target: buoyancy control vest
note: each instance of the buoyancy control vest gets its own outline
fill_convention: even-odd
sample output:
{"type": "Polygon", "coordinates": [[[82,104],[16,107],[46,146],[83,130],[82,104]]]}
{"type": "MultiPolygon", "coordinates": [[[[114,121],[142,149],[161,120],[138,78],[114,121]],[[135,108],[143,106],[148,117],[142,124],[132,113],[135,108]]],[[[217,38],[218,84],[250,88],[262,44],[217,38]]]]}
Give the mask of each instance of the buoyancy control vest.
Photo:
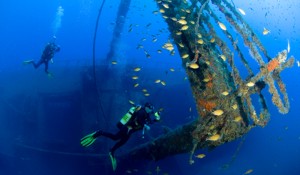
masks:
{"type": "Polygon", "coordinates": [[[132,118],[133,114],[137,111],[141,109],[141,106],[139,105],[137,106],[131,107],[128,111],[120,120],[117,124],[117,126],[119,129],[126,125],[132,118]]]}

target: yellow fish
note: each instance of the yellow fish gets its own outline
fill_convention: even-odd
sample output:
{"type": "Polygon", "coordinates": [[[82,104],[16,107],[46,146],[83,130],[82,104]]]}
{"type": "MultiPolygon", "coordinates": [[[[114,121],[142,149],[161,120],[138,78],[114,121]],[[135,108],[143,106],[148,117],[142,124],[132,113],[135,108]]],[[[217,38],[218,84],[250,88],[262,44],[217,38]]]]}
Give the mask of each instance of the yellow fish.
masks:
{"type": "Polygon", "coordinates": [[[217,141],[222,137],[218,134],[214,134],[216,135],[213,135],[207,138],[206,140],[213,141],[217,141]]]}
{"type": "Polygon", "coordinates": [[[173,72],[176,70],[174,68],[170,68],[170,71],[173,72]]]}
{"type": "Polygon", "coordinates": [[[140,85],[137,83],[133,85],[135,86],[133,87],[138,87],[140,85]]]}
{"type": "Polygon", "coordinates": [[[201,39],[200,39],[196,42],[199,44],[203,44],[205,42],[201,39]]]}
{"type": "Polygon", "coordinates": [[[196,157],[201,159],[205,157],[207,155],[203,154],[199,154],[194,157],[196,157]]]}
{"type": "Polygon", "coordinates": [[[180,32],[176,32],[176,35],[181,35],[183,33],[179,31],[180,32]]]}
{"type": "Polygon", "coordinates": [[[221,93],[223,94],[221,95],[227,96],[229,93],[227,91],[225,91],[221,93]]]}
{"type": "Polygon", "coordinates": [[[150,96],[150,94],[149,93],[145,93],[144,96],[150,96]]]}
{"type": "Polygon", "coordinates": [[[199,67],[199,65],[195,63],[191,63],[190,65],[189,63],[189,67],[193,69],[198,69],[199,67]]]}
{"type": "Polygon", "coordinates": [[[179,46],[183,48],[185,46],[181,43],[178,43],[179,46]]]}
{"type": "Polygon", "coordinates": [[[215,38],[211,38],[210,42],[213,43],[215,42],[215,38]]]}
{"type": "Polygon", "coordinates": [[[227,30],[226,26],[222,23],[218,21],[219,26],[222,30],[226,31],[227,30]]]}
{"type": "Polygon", "coordinates": [[[235,117],[233,121],[235,122],[239,122],[242,121],[242,117],[240,116],[236,116],[238,117],[235,117]]]}
{"type": "Polygon", "coordinates": [[[253,169],[251,169],[247,170],[244,174],[244,175],[249,174],[253,172],[253,169]]]}
{"type": "Polygon", "coordinates": [[[234,110],[237,109],[237,104],[233,104],[235,105],[232,105],[232,107],[234,110]]]}
{"type": "Polygon", "coordinates": [[[183,25],[185,26],[182,26],[181,30],[186,30],[190,27],[187,25],[183,25]]]}
{"type": "Polygon", "coordinates": [[[189,57],[189,54],[183,54],[181,57],[184,59],[189,57]]]}
{"type": "Polygon", "coordinates": [[[138,79],[138,76],[132,76],[133,81],[134,80],[138,79]]]}
{"type": "Polygon", "coordinates": [[[226,61],[226,56],[224,55],[219,55],[223,61],[226,61]]]}
{"type": "Polygon", "coordinates": [[[222,115],[224,112],[223,110],[219,109],[214,111],[213,110],[212,114],[218,116],[222,115]]]}
{"type": "Polygon", "coordinates": [[[159,79],[154,82],[156,83],[160,83],[162,81],[159,79]]]}
{"type": "Polygon", "coordinates": [[[183,25],[186,25],[187,23],[187,21],[183,19],[179,19],[181,20],[178,20],[178,24],[179,23],[183,25]]]}
{"type": "Polygon", "coordinates": [[[159,82],[164,86],[166,85],[166,82],[164,81],[159,82]]]}
{"type": "Polygon", "coordinates": [[[140,72],[141,68],[137,67],[133,69],[135,70],[134,71],[138,72],[139,70],[140,72]]]}
{"type": "Polygon", "coordinates": [[[263,35],[266,35],[270,33],[270,30],[269,30],[265,28],[263,30],[263,35]]]}
{"type": "Polygon", "coordinates": [[[117,61],[113,61],[110,63],[114,64],[117,64],[117,61]]]}
{"type": "Polygon", "coordinates": [[[161,13],[165,13],[165,10],[164,9],[160,9],[159,12],[161,13]]]}
{"type": "Polygon", "coordinates": [[[167,10],[169,7],[169,5],[164,3],[162,4],[167,10]]]}
{"type": "Polygon", "coordinates": [[[253,87],[255,84],[252,82],[250,82],[246,84],[248,87],[253,87]]]}

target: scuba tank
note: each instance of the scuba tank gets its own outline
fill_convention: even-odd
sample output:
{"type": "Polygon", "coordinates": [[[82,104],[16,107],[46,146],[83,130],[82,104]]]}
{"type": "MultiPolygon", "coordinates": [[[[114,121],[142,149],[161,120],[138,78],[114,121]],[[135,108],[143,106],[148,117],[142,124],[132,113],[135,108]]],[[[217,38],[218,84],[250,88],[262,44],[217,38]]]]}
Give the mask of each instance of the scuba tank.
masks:
{"type": "Polygon", "coordinates": [[[123,116],[117,124],[117,127],[120,129],[128,123],[132,117],[132,116],[134,113],[135,112],[139,110],[140,110],[141,106],[137,105],[139,106],[131,107],[127,113],[123,116]]]}

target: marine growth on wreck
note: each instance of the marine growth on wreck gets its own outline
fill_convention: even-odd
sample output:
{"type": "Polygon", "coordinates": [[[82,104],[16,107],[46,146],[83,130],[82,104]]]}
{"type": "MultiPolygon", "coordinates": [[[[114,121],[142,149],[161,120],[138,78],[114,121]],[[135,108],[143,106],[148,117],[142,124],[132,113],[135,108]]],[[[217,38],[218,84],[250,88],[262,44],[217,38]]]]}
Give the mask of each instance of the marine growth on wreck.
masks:
{"type": "MultiPolygon", "coordinates": [[[[165,136],[161,137],[149,144],[134,150],[131,155],[137,156],[139,153],[144,154],[149,154],[148,158],[157,160],[170,155],[185,152],[193,152],[199,148],[214,147],[238,138],[250,131],[253,127],[258,126],[265,127],[270,119],[269,111],[262,90],[267,88],[272,97],[272,102],[278,109],[280,113],[284,114],[288,113],[290,106],[287,92],[285,86],[280,76],[281,71],[293,65],[294,61],[293,57],[288,58],[289,49],[281,51],[276,55],[270,56],[255,33],[242,17],[243,13],[242,9],[237,9],[231,2],[224,0],[157,0],[157,5],[161,14],[168,26],[171,33],[170,40],[162,46],[173,54],[176,45],[182,59],[182,65],[185,69],[189,79],[196,104],[199,116],[197,121],[174,131],[165,136]],[[254,60],[259,67],[259,71],[253,69],[248,62],[254,60]],[[253,95],[258,96],[260,109],[255,108],[253,95]],[[240,72],[247,73],[246,77],[241,76],[240,72]],[[241,62],[243,67],[236,65],[236,62],[241,62]]],[[[192,156],[189,163],[193,163],[192,156]]]]}

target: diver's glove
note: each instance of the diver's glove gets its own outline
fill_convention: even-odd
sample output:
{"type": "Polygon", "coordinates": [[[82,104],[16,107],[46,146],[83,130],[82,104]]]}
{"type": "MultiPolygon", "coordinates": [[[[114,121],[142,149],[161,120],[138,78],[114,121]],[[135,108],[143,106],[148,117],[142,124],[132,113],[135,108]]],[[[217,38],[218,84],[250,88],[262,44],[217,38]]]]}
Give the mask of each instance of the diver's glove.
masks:
{"type": "Polygon", "coordinates": [[[92,133],[87,135],[81,139],[81,142],[80,142],[83,147],[87,147],[94,143],[97,137],[96,136],[97,131],[92,133]]]}
{"type": "Polygon", "coordinates": [[[157,121],[161,120],[160,119],[160,111],[158,111],[154,113],[155,119],[157,121]]]}
{"type": "Polygon", "coordinates": [[[150,126],[146,124],[144,124],[144,129],[149,130],[150,130],[150,126]]]}

